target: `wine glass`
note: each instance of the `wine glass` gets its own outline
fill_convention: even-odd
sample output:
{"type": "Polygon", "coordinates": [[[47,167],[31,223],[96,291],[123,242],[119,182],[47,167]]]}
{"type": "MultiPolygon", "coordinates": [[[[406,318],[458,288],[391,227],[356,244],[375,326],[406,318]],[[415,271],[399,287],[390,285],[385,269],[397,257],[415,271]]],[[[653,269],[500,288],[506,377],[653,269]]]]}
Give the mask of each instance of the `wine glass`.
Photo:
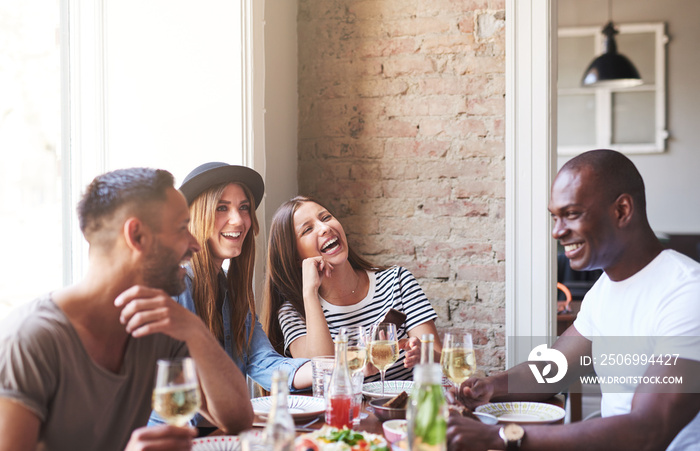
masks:
{"type": "Polygon", "coordinates": [[[384,395],[384,382],[386,369],[398,360],[399,354],[399,349],[396,326],[392,323],[380,323],[373,326],[371,332],[370,350],[369,357],[371,362],[380,372],[381,377],[382,395],[384,395]]]}
{"type": "Polygon", "coordinates": [[[353,389],[353,424],[356,425],[367,415],[360,412],[362,400],[362,385],[364,378],[362,371],[367,361],[367,345],[369,340],[366,329],[361,326],[340,327],[339,335],[345,335],[348,341],[347,354],[347,361],[350,372],[353,389]]]}
{"type": "Polygon", "coordinates": [[[152,407],[166,423],[177,426],[184,426],[191,420],[201,405],[201,398],[195,366],[193,359],[188,357],[176,359],[161,359],[157,361],[157,367],[156,382],[153,394],[152,407]]]}
{"type": "Polygon", "coordinates": [[[349,327],[340,327],[340,334],[345,334],[348,340],[347,357],[348,367],[352,376],[363,369],[367,360],[367,338],[365,329],[361,326],[351,326],[349,327]]]}
{"type": "Polygon", "coordinates": [[[456,333],[446,333],[444,339],[441,357],[441,365],[444,375],[451,381],[454,386],[458,387],[476,371],[476,364],[474,351],[471,334],[466,332],[458,332],[456,333]]]}

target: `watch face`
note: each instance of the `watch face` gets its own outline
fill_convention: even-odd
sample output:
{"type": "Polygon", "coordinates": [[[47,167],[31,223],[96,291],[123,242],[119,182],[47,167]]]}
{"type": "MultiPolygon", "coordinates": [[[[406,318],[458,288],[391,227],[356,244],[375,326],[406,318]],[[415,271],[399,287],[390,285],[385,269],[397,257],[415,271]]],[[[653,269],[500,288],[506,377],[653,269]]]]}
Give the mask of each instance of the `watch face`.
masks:
{"type": "Polygon", "coordinates": [[[505,426],[504,431],[504,435],[507,441],[516,441],[522,439],[524,435],[524,429],[520,426],[516,424],[512,423],[505,426]]]}

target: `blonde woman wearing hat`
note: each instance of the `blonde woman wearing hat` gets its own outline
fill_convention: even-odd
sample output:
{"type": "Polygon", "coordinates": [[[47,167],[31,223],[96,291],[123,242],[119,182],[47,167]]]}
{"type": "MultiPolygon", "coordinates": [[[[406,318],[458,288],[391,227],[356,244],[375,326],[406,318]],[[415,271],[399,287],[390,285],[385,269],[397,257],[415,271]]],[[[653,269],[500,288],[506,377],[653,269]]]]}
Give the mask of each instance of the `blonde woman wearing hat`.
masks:
{"type": "MultiPolygon", "coordinates": [[[[202,249],[186,267],[187,273],[185,280],[187,288],[176,300],[201,318],[243,373],[248,375],[265,389],[270,391],[272,372],[278,368],[285,369],[289,376],[289,386],[291,390],[307,388],[311,386],[311,370],[307,359],[294,359],[283,357],[273,349],[256,316],[252,283],[255,257],[255,237],[260,229],[255,212],[262,199],[264,192],[264,184],[261,176],[250,168],[214,162],[201,165],[188,174],[180,188],[187,200],[190,210],[190,231],[202,245],[202,249]],[[229,266],[226,271],[223,266],[227,260],[229,266]]],[[[152,417],[152,422],[158,422],[158,418],[152,417]]]]}

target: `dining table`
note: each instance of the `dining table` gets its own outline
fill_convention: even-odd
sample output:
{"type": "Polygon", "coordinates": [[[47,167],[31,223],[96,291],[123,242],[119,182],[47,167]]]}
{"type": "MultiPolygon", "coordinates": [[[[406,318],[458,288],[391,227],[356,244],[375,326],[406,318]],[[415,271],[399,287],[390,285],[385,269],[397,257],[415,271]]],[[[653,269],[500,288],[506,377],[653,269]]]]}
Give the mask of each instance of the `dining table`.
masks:
{"type": "MultiPolygon", "coordinates": [[[[372,433],[384,436],[383,435],[382,423],[372,411],[369,405],[370,399],[365,396],[360,409],[361,415],[361,419],[359,424],[353,426],[353,430],[372,433]]],[[[320,429],[325,425],[323,413],[314,420],[310,421],[300,421],[295,424],[297,436],[316,430],[320,429]]],[[[256,415],[253,424],[253,429],[264,429],[266,422],[266,418],[256,415]]],[[[226,435],[219,429],[215,429],[209,436],[226,435]]],[[[298,395],[312,396],[311,392],[294,393],[298,395]]]]}
{"type": "MultiPolygon", "coordinates": [[[[369,404],[370,398],[364,395],[361,410],[361,419],[358,425],[354,425],[352,429],[355,430],[384,436],[384,432],[382,427],[382,423],[379,419],[373,412],[369,404]]],[[[325,424],[323,414],[316,418],[317,421],[302,421],[295,424],[297,436],[316,430],[321,429],[325,424]]],[[[565,402],[563,395],[559,394],[543,402],[564,408],[565,402]]],[[[266,419],[256,414],[253,425],[253,429],[263,429],[266,423],[266,419]]],[[[212,436],[225,435],[222,431],[218,429],[208,435],[212,436]]],[[[298,394],[312,396],[311,392],[307,393],[303,392],[298,394]]],[[[563,424],[563,419],[555,423],[563,424]]]]}

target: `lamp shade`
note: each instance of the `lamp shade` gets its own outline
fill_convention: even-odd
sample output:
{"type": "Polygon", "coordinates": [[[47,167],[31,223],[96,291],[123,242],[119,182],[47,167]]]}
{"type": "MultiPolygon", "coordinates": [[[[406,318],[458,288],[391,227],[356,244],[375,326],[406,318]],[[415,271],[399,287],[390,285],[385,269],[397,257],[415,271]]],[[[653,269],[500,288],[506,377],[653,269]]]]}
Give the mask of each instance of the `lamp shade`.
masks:
{"type": "Polygon", "coordinates": [[[617,46],[614,36],[617,32],[614,28],[613,23],[609,22],[602,31],[605,36],[605,49],[604,53],[593,60],[586,70],[582,79],[582,85],[585,87],[615,87],[620,88],[636,86],[643,83],[639,73],[631,61],[623,55],[617,52],[617,46]]]}

